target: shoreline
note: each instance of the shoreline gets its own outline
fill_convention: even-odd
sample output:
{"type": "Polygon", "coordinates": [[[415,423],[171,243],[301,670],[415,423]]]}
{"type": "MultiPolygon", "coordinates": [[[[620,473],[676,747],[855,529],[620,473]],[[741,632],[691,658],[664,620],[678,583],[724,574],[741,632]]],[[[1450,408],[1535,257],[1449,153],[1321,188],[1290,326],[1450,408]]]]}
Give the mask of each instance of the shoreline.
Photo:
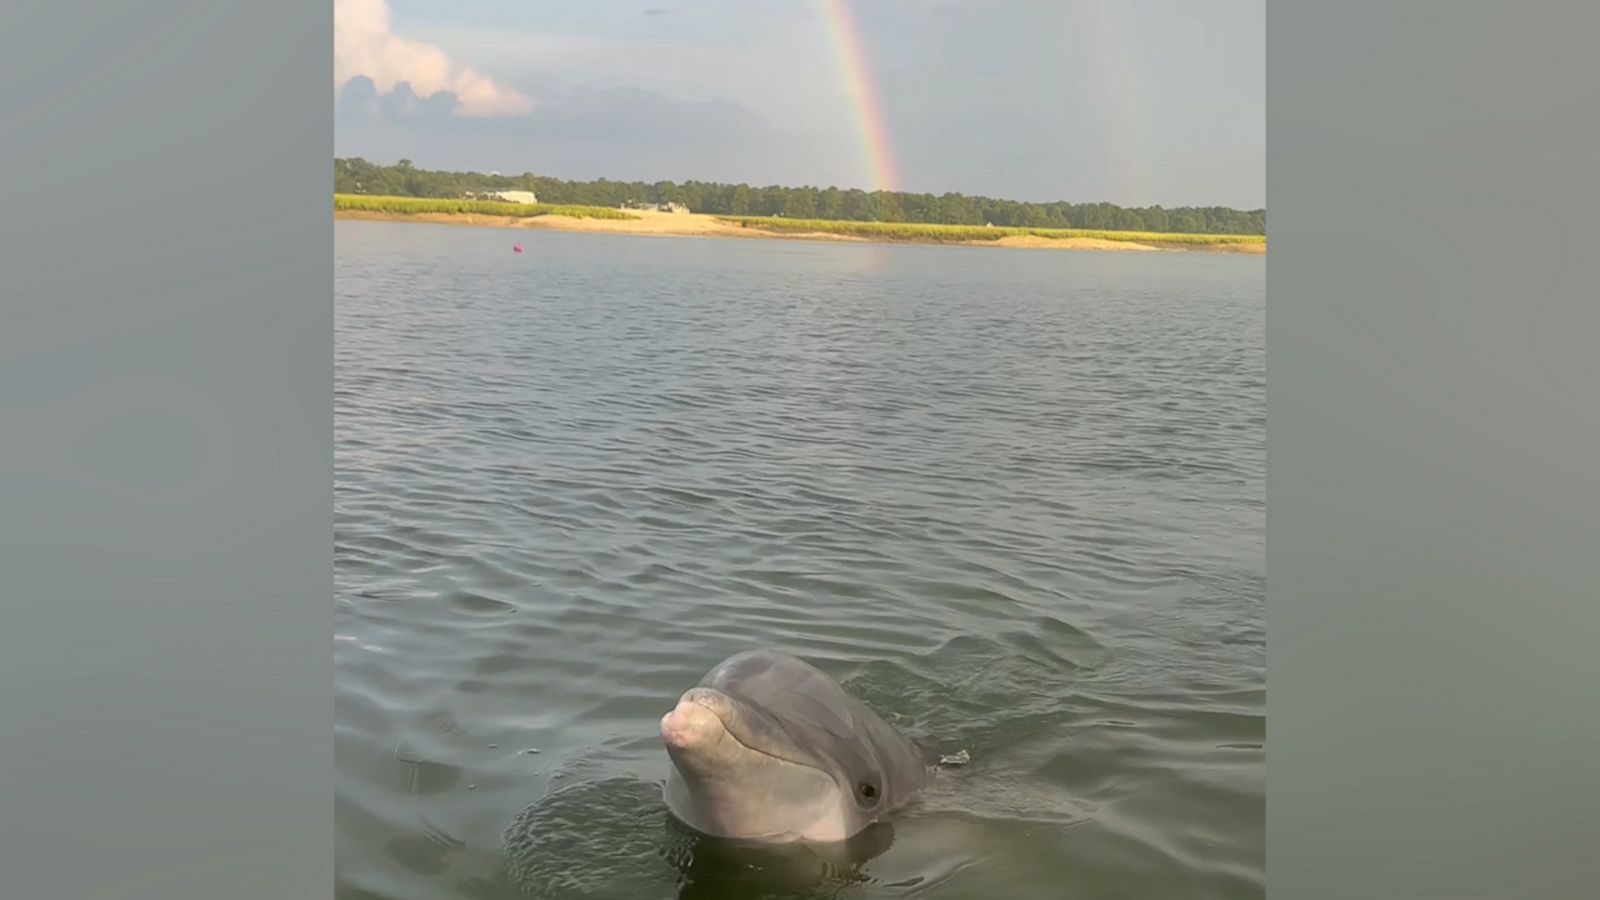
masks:
{"type": "Polygon", "coordinates": [[[634,218],[622,219],[577,218],[553,213],[529,217],[518,217],[477,213],[401,212],[335,209],[333,218],[342,220],[401,222],[530,230],[543,230],[655,237],[691,237],[759,240],[817,241],[850,243],[903,244],[1080,251],[1220,253],[1238,255],[1266,255],[1266,241],[1207,244],[1154,241],[1115,240],[1093,237],[1052,238],[1033,235],[1013,235],[993,240],[943,240],[931,237],[876,237],[820,231],[783,231],[759,227],[745,226],[709,214],[630,211],[634,218]]]}

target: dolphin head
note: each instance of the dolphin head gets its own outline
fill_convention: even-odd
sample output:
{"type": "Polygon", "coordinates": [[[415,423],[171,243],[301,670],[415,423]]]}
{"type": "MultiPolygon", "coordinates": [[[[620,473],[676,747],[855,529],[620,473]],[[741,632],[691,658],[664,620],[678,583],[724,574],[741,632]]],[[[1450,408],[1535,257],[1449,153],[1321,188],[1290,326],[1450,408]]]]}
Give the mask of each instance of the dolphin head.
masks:
{"type": "Polygon", "coordinates": [[[927,772],[921,750],[818,670],[793,657],[770,651],[751,651],[728,658],[685,694],[661,720],[659,730],[673,765],[664,792],[669,809],[689,826],[712,836],[776,842],[800,840],[819,842],[845,841],[911,796],[922,785],[927,772]]]}

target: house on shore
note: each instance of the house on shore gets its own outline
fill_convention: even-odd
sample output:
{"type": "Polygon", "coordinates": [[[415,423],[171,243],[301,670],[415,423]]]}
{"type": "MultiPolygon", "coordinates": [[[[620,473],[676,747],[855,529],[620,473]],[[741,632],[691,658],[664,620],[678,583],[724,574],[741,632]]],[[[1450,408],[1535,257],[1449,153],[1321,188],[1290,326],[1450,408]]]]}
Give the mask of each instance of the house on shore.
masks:
{"type": "Polygon", "coordinates": [[[464,192],[463,199],[469,200],[476,200],[506,202],[532,205],[538,202],[535,192],[520,190],[490,190],[492,191],[464,192]]]}
{"type": "Polygon", "coordinates": [[[689,213],[690,209],[684,204],[673,202],[651,203],[628,200],[619,205],[619,209],[625,210],[654,211],[681,214],[689,213]]]}

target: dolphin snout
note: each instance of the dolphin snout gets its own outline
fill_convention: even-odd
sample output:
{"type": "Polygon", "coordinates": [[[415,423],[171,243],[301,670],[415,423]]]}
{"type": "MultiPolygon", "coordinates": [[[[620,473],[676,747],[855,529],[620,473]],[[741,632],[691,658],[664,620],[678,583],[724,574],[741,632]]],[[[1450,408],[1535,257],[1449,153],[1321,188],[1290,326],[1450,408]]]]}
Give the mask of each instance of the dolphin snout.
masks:
{"type": "Polygon", "coordinates": [[[721,716],[731,705],[726,697],[717,692],[696,688],[684,694],[674,709],[663,716],[660,722],[660,729],[663,740],[670,748],[681,749],[702,746],[720,739],[725,727],[721,716]]]}

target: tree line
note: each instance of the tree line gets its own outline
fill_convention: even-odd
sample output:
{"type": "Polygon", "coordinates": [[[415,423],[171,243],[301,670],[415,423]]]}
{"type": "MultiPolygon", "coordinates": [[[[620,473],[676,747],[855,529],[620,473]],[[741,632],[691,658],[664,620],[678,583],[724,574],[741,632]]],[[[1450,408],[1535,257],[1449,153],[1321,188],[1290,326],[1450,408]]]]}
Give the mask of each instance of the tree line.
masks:
{"type": "Polygon", "coordinates": [[[339,193],[459,199],[466,192],[493,190],[531,190],[544,203],[616,207],[626,203],[682,203],[695,212],[734,216],[778,216],[792,218],[1039,228],[1066,228],[1186,233],[1265,234],[1265,209],[1243,211],[1223,207],[1127,208],[1108,203],[1023,202],[949,193],[941,195],[810,187],[754,186],[693,181],[669,182],[568,181],[529,173],[510,175],[422,170],[404,159],[389,167],[358,158],[335,158],[334,190],[339,193]]]}

